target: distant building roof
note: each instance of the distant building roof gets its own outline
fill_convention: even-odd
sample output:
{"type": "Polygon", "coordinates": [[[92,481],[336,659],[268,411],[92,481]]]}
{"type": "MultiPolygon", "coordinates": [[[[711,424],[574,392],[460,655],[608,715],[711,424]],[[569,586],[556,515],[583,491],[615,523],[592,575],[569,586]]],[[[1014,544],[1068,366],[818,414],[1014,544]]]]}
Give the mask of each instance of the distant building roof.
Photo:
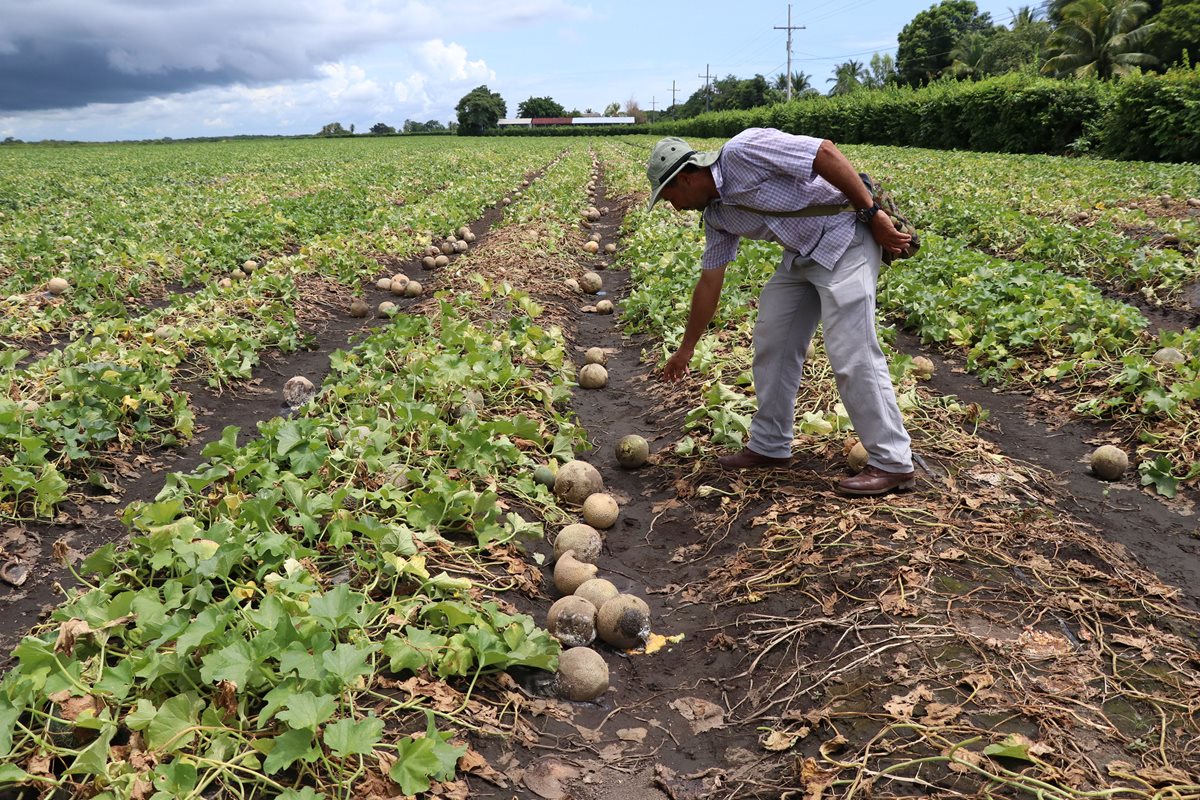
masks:
{"type": "Polygon", "coordinates": [[[535,126],[542,125],[568,125],[572,124],[572,118],[568,117],[546,117],[544,118],[533,118],[531,123],[535,126]]]}
{"type": "Polygon", "coordinates": [[[528,126],[531,124],[532,118],[509,118],[507,119],[500,119],[497,124],[501,126],[528,126]]]}
{"type": "Polygon", "coordinates": [[[635,118],[631,116],[622,116],[620,117],[576,117],[571,120],[572,124],[589,124],[593,125],[598,124],[634,124],[635,118]]]}

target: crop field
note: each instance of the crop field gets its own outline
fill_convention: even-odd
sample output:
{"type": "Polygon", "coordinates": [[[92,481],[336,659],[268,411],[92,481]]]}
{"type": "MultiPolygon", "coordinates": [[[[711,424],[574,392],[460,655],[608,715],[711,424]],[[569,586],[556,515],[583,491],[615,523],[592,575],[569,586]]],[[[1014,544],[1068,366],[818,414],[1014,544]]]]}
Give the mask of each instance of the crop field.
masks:
{"type": "Polygon", "coordinates": [[[750,366],[756,296],[779,259],[778,246],[746,241],[729,269],[720,309],[682,384],[664,384],[657,369],[681,338],[704,238],[695,215],[645,209],[648,138],[353,137],[349,139],[0,148],[0,606],[9,621],[0,631],[0,799],[14,798],[540,798],[577,800],[900,796],[1200,800],[1200,332],[1200,167],[863,147],[842,150],[891,189],[923,235],[920,254],[887,268],[880,283],[879,327],[921,470],[915,491],[851,501],[832,491],[856,442],[818,340],[798,401],[794,466],[755,473],[723,473],[714,456],[744,443],[755,405],[750,366]],[[1099,481],[1087,459],[1103,443],[1125,451],[1130,463],[1119,480],[1099,481]],[[591,577],[600,613],[571,617],[562,599],[591,577]],[[635,433],[649,444],[644,464],[616,446],[635,433]]]}

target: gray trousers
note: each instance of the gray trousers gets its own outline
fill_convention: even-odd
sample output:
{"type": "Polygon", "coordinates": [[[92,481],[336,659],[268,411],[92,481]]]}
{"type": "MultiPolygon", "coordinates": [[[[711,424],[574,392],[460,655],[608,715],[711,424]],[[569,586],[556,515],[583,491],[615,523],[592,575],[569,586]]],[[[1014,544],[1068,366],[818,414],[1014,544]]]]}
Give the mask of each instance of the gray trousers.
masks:
{"type": "Polygon", "coordinates": [[[795,404],[808,344],[822,321],[825,349],[833,369],[839,394],[857,433],[869,455],[868,463],[889,472],[907,472],[912,470],[911,442],[900,415],[887,364],[875,330],[876,290],[882,251],[865,225],[857,222],[855,237],[832,271],[792,251],[785,251],[781,263],[761,293],[753,339],[753,373],[758,409],[751,424],[749,447],[759,454],[775,457],[790,457],[794,431],[795,404]]]}

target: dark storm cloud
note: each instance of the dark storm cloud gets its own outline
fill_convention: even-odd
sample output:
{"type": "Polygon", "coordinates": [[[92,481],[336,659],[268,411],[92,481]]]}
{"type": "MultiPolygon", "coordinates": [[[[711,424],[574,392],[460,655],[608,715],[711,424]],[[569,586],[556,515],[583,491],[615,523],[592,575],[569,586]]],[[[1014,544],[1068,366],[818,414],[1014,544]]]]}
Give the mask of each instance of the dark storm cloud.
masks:
{"type": "Polygon", "coordinates": [[[453,28],[500,30],[528,19],[579,16],[568,0],[518,0],[504,4],[477,0],[27,0],[0,0],[0,113],[80,107],[89,103],[122,103],[194,89],[240,82],[252,85],[313,77],[317,67],[384,44],[398,47],[447,34],[447,20],[454,20],[453,28]]]}
{"type": "Polygon", "coordinates": [[[148,97],[209,86],[226,84],[248,78],[235,70],[169,69],[151,73],[129,74],[115,69],[104,54],[79,48],[67,53],[43,53],[19,49],[15,54],[0,54],[0,112],[16,112],[78,107],[91,103],[123,103],[136,101],[148,97]]]}

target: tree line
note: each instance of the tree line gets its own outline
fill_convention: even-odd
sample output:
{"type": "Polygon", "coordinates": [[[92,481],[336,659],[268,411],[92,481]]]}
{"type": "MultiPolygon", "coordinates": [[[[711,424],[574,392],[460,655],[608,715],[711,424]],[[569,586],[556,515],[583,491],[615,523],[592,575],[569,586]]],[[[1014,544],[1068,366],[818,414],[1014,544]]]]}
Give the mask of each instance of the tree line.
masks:
{"type": "MultiPolygon", "coordinates": [[[[918,14],[899,32],[897,55],[875,53],[866,63],[851,59],[836,65],[822,87],[815,86],[813,76],[801,72],[790,75],[792,97],[820,94],[838,96],[896,86],[916,88],[939,81],[976,80],[1016,72],[1063,78],[1115,79],[1140,70],[1163,71],[1200,53],[1200,0],[1049,0],[1038,7],[1025,6],[1013,11],[1008,24],[997,24],[971,0],[943,0],[918,14]]],[[[686,101],[659,112],[642,111],[631,99],[625,109],[638,122],[690,118],[709,111],[743,110],[771,105],[786,100],[789,76],[780,74],[769,80],[760,73],[746,79],[730,74],[696,90],[686,101]]],[[[507,116],[507,104],[485,85],[471,90],[456,106],[460,133],[477,135],[495,127],[498,120],[507,116]]],[[[518,105],[518,117],[580,116],[578,110],[568,112],[550,97],[531,98],[518,105]]],[[[604,116],[616,115],[616,103],[605,108],[604,116]]]]}

